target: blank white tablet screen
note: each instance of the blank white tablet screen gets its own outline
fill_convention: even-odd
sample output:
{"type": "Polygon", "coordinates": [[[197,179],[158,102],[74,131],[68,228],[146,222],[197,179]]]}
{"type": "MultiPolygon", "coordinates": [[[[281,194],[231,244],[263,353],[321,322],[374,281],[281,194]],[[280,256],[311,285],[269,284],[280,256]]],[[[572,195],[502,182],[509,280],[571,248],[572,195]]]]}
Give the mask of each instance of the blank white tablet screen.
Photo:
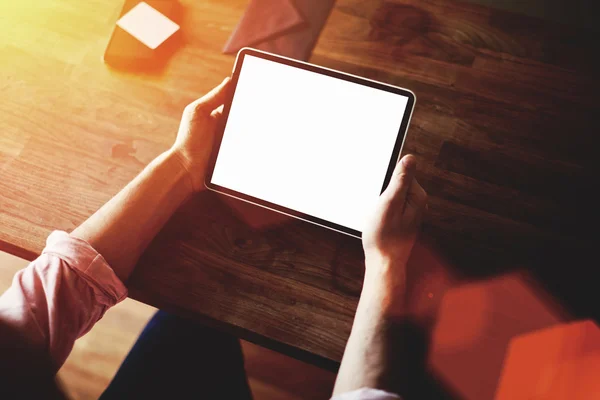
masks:
{"type": "Polygon", "coordinates": [[[259,58],[247,54],[244,59],[213,173],[211,183],[362,232],[366,222],[379,197],[407,103],[407,97],[259,58]]]}

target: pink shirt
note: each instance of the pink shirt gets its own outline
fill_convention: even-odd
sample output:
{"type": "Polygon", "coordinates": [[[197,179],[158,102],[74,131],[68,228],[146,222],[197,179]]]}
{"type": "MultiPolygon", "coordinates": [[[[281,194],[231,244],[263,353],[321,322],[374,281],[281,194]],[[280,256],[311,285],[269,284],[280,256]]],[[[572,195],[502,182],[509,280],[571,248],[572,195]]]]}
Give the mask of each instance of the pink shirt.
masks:
{"type": "MultiPolygon", "coordinates": [[[[66,232],[55,231],[47,239],[46,247],[38,258],[16,274],[10,287],[0,298],[0,321],[17,331],[33,345],[45,348],[53,361],[54,373],[62,366],[73,347],[75,340],[87,333],[109,308],[127,297],[127,289],[100,254],[95,251],[86,241],[69,236],[66,232]]],[[[360,390],[336,396],[333,400],[390,400],[401,398],[396,395],[373,389],[360,389],[360,390]]]]}
{"type": "Polygon", "coordinates": [[[56,372],[62,365],[71,351],[76,339],[87,333],[109,308],[127,297],[127,290],[101,255],[96,252],[86,241],[69,236],[66,232],[55,231],[48,238],[42,254],[25,268],[16,274],[10,287],[0,298],[0,319],[22,333],[31,343],[44,346],[51,356],[56,372]]]}

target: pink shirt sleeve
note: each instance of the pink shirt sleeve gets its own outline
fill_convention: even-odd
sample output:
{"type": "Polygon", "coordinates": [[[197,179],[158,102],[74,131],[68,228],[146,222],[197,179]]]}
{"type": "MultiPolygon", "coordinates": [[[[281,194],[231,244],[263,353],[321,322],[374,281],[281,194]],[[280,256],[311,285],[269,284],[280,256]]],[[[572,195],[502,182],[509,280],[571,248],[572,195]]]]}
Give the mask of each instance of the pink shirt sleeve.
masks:
{"type": "Polygon", "coordinates": [[[101,255],[94,250],[86,241],[69,236],[66,232],[55,231],[48,238],[42,254],[25,268],[16,274],[10,287],[0,298],[0,320],[19,332],[30,344],[46,348],[54,364],[56,371],[61,367],[72,349],[76,339],[87,333],[109,308],[127,297],[127,290],[101,255]]]}

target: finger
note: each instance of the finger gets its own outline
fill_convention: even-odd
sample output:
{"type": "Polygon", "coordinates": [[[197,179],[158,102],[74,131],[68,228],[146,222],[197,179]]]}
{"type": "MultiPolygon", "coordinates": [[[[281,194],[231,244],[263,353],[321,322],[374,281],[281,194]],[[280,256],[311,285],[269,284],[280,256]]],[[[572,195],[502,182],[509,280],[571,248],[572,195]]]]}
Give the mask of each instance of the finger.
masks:
{"type": "Polygon", "coordinates": [[[210,113],[210,117],[207,122],[208,122],[211,130],[214,130],[217,126],[223,115],[222,116],[223,108],[223,104],[215,109],[210,113]]]}
{"type": "Polygon", "coordinates": [[[413,180],[409,189],[403,211],[404,220],[410,230],[417,229],[420,227],[427,205],[427,195],[424,189],[420,185],[416,179],[413,180]]]}
{"type": "Polygon", "coordinates": [[[407,195],[407,202],[412,206],[419,211],[424,211],[427,206],[427,199],[428,197],[425,191],[415,178],[413,179],[407,195]]]}
{"type": "Polygon", "coordinates": [[[416,160],[414,156],[410,155],[405,155],[397,164],[392,175],[389,185],[385,192],[388,197],[392,200],[404,203],[415,174],[416,168],[416,160]]]}
{"type": "Polygon", "coordinates": [[[211,117],[216,120],[217,120],[222,116],[224,105],[222,104],[211,112],[211,117]]]}
{"type": "Polygon", "coordinates": [[[208,93],[199,99],[196,100],[190,104],[191,108],[196,112],[206,112],[211,111],[223,104],[226,97],[228,85],[230,81],[230,77],[226,77],[218,86],[214,88],[208,93]]]}

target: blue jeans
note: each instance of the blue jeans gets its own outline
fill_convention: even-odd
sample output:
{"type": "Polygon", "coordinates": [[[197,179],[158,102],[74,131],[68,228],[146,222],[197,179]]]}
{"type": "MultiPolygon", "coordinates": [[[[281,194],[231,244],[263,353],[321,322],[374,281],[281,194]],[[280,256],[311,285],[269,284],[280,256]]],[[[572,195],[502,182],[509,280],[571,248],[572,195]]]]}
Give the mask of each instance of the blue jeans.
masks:
{"type": "Polygon", "coordinates": [[[149,322],[130,351],[111,383],[99,399],[103,400],[124,399],[239,399],[248,400],[252,399],[245,372],[243,356],[238,338],[221,333],[196,322],[185,319],[163,311],[158,311],[149,322]]]}

